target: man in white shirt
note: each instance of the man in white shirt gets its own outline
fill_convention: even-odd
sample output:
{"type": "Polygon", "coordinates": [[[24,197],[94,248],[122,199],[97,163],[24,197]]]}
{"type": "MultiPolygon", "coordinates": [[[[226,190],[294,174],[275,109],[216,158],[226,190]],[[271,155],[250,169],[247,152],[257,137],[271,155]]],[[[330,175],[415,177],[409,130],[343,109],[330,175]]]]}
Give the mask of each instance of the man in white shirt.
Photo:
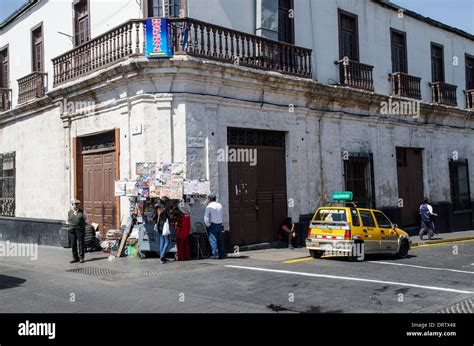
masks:
{"type": "Polygon", "coordinates": [[[211,246],[212,252],[211,259],[222,259],[226,257],[225,251],[225,247],[224,240],[225,242],[223,227],[222,223],[223,215],[223,208],[221,204],[216,201],[216,195],[212,192],[208,197],[208,204],[205,211],[204,217],[204,221],[207,227],[209,240],[211,246]]]}
{"type": "Polygon", "coordinates": [[[428,240],[432,240],[431,239],[435,233],[434,228],[433,216],[437,216],[437,214],[433,212],[433,209],[429,202],[428,198],[425,198],[419,209],[420,210],[421,226],[419,236],[420,236],[420,240],[423,240],[423,235],[427,234],[428,236],[428,240]]]}

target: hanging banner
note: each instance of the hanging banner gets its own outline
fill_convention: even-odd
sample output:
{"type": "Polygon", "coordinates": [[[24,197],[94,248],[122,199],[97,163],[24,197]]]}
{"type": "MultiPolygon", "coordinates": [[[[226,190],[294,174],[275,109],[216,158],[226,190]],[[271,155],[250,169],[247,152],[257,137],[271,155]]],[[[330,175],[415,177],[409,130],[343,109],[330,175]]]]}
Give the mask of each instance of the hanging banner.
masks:
{"type": "Polygon", "coordinates": [[[173,55],[168,19],[164,18],[149,18],[145,20],[145,56],[149,58],[153,58],[172,57],[173,55]]]}

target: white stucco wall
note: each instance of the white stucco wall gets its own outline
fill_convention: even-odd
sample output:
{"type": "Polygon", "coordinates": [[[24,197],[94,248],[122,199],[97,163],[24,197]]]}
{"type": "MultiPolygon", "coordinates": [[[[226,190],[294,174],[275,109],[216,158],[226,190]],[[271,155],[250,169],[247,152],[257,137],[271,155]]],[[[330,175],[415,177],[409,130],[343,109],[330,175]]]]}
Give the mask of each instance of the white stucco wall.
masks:
{"type": "Polygon", "coordinates": [[[15,216],[32,218],[64,220],[69,207],[68,182],[69,167],[67,160],[68,144],[66,134],[63,129],[62,122],[59,117],[59,112],[56,107],[41,113],[9,123],[9,125],[4,127],[0,126],[0,149],[1,153],[15,152],[16,173],[15,180],[15,216]]]}

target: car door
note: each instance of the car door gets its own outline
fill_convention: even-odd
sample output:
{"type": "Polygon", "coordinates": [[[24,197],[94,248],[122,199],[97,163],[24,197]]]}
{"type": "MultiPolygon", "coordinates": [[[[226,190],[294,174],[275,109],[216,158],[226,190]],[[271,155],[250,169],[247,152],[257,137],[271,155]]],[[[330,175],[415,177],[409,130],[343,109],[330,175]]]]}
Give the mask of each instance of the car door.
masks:
{"type": "Polygon", "coordinates": [[[369,209],[359,209],[359,214],[361,219],[362,227],[362,231],[364,238],[365,248],[366,252],[376,252],[380,251],[380,242],[381,236],[376,224],[375,220],[373,215],[369,209]]]}
{"type": "Polygon", "coordinates": [[[391,251],[395,251],[398,246],[398,240],[397,233],[393,230],[391,221],[380,211],[372,210],[373,214],[377,224],[377,227],[380,233],[381,237],[380,244],[381,250],[386,251],[386,250],[391,251]]]}

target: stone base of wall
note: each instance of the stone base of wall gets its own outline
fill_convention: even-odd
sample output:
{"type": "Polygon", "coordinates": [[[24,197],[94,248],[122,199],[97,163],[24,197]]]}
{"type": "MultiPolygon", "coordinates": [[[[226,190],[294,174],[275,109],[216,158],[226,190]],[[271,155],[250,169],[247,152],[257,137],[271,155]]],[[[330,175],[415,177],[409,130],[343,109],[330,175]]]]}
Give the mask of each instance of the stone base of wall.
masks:
{"type": "Polygon", "coordinates": [[[62,242],[60,229],[66,226],[64,221],[56,220],[50,220],[14,217],[0,217],[0,241],[8,241],[16,243],[26,243],[42,245],[57,246],[63,246],[64,240],[62,242]]]}

